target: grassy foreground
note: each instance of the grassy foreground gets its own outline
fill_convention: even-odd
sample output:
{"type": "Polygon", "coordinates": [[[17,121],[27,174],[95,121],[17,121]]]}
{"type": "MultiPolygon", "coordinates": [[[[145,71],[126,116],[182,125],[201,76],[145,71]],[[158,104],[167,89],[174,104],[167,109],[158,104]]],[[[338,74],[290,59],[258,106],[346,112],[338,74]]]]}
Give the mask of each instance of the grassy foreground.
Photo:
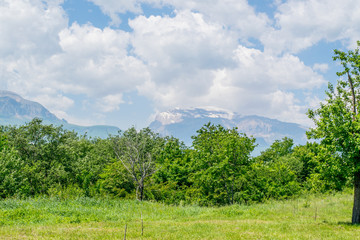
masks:
{"type": "Polygon", "coordinates": [[[332,195],[312,196],[300,199],[245,206],[236,205],[217,208],[208,208],[193,206],[168,206],[158,203],[132,201],[128,200],[102,200],[84,198],[75,200],[62,200],[43,198],[24,200],[6,200],[0,201],[0,239],[124,239],[125,223],[127,227],[126,239],[353,239],[360,239],[360,226],[350,225],[352,204],[352,195],[351,191],[332,195]],[[143,220],[143,236],[142,232],[141,215],[143,220]]]}

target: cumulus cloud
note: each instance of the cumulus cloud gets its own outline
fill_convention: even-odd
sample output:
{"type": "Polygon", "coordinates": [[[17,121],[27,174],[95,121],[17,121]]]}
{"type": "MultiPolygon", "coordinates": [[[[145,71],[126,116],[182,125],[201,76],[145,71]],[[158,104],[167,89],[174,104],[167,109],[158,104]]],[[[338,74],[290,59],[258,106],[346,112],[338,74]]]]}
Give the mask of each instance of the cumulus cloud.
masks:
{"type": "Polygon", "coordinates": [[[177,13],[175,18],[155,16],[147,18],[143,17],[139,17],[129,23],[133,30],[133,36],[132,41],[134,54],[144,61],[147,65],[151,76],[151,81],[147,81],[145,85],[139,87],[140,92],[154,99],[160,104],[166,102],[176,104],[176,98],[180,95],[184,96],[182,100],[189,95],[196,97],[207,93],[212,84],[213,70],[233,65],[232,52],[237,45],[237,41],[219,25],[206,23],[201,14],[187,11],[177,13]]]}
{"type": "Polygon", "coordinates": [[[118,14],[127,12],[142,13],[142,5],[147,4],[156,8],[160,8],[169,6],[175,9],[175,11],[190,11],[200,13],[205,17],[206,21],[217,23],[228,29],[230,29],[236,32],[238,37],[247,43],[247,39],[251,37],[256,38],[260,37],[264,32],[269,30],[269,26],[271,21],[265,13],[257,13],[252,6],[249,5],[247,0],[185,0],[181,1],[175,0],[107,0],[89,0],[101,8],[103,12],[112,18],[113,23],[119,24],[120,20],[118,14]]]}
{"type": "MultiPolygon", "coordinates": [[[[61,1],[29,1],[14,0],[10,1],[0,1],[0,56],[0,69],[1,79],[0,84],[2,88],[16,92],[27,98],[38,101],[60,116],[65,116],[65,111],[72,106],[74,100],[71,96],[81,95],[95,98],[95,102],[110,103],[106,107],[106,111],[117,109],[107,97],[133,90],[148,78],[147,70],[142,61],[128,54],[130,34],[120,30],[115,30],[108,28],[100,29],[90,25],[79,25],[75,23],[69,27],[67,18],[60,5],[61,1]]],[[[116,102],[121,105],[121,100],[116,102]]]]}
{"type": "Polygon", "coordinates": [[[360,36],[360,27],[358,23],[360,20],[360,7],[357,0],[338,1],[336,0],[307,0],[303,1],[289,0],[279,4],[275,15],[276,27],[271,31],[266,32],[262,35],[261,40],[265,46],[266,50],[276,53],[288,52],[297,53],[304,49],[312,46],[322,40],[331,41],[344,41],[349,46],[353,48],[360,36]]]}
{"type": "Polygon", "coordinates": [[[81,26],[74,24],[71,27],[60,32],[60,42],[63,52],[52,56],[49,63],[49,68],[53,67],[54,71],[62,69],[57,78],[63,84],[61,88],[69,92],[73,89],[74,93],[80,93],[90,95],[96,97],[102,97],[111,94],[128,91],[134,89],[138,85],[142,83],[147,76],[147,71],[142,62],[132,56],[129,56],[127,50],[129,43],[129,34],[120,30],[115,30],[108,28],[102,30],[89,25],[81,26]]]}
{"type": "Polygon", "coordinates": [[[225,31],[220,24],[206,22],[202,14],[188,11],[178,12],[175,17],[139,17],[129,23],[134,30],[132,41],[135,54],[148,64],[151,79],[139,88],[140,92],[156,102],[156,106],[164,109],[173,107],[216,106],[248,114],[260,113],[267,116],[275,117],[285,120],[304,123],[306,117],[304,113],[306,103],[299,101],[291,91],[296,90],[309,90],[322,86],[325,82],[323,77],[304,64],[298,57],[290,54],[279,56],[240,45],[236,42],[232,32],[225,31]]]}
{"type": "Polygon", "coordinates": [[[190,11],[201,13],[208,22],[216,22],[224,27],[237,33],[237,37],[245,43],[251,38],[260,39],[266,50],[278,54],[285,52],[295,53],[312,46],[322,40],[331,41],[344,41],[351,48],[356,47],[356,42],[360,37],[360,28],[357,23],[360,21],[360,7],[357,0],[348,0],[344,1],[330,0],[311,0],[299,1],[295,0],[279,1],[272,2],[276,8],[273,20],[265,13],[258,12],[249,4],[247,0],[185,0],[181,1],[175,0],[129,0],[125,1],[107,0],[89,0],[96,4],[108,15],[116,22],[120,22],[118,14],[126,12],[142,13],[142,4],[148,4],[158,8],[166,6],[171,6],[177,11],[190,11]]]}
{"type": "Polygon", "coordinates": [[[33,98],[34,101],[43,103],[44,106],[48,109],[53,109],[53,113],[58,117],[61,119],[67,119],[68,115],[66,113],[67,110],[74,105],[74,101],[71,99],[67,97],[60,94],[55,95],[51,95],[46,94],[42,95],[39,95],[33,98]]]}
{"type": "Polygon", "coordinates": [[[175,80],[184,74],[201,69],[214,69],[223,67],[232,63],[231,54],[232,50],[237,46],[237,40],[231,37],[232,36],[219,25],[206,23],[201,14],[186,11],[180,12],[173,18],[168,17],[152,16],[148,18],[141,16],[129,22],[129,24],[133,29],[133,35],[132,42],[135,54],[155,70],[161,68],[162,72],[153,72],[157,79],[162,79],[167,82],[175,80]],[[166,68],[168,72],[163,73],[166,68]],[[182,71],[185,69],[189,71],[182,71]]]}
{"type": "Polygon", "coordinates": [[[249,5],[247,0],[193,0],[181,1],[171,0],[169,2],[178,8],[183,9],[191,9],[192,11],[199,12],[204,15],[207,20],[216,22],[227,28],[236,32],[238,37],[245,42],[250,38],[258,38],[265,32],[269,31],[271,21],[265,13],[257,13],[252,6],[249,5]]]}
{"type": "Polygon", "coordinates": [[[238,79],[232,81],[239,86],[250,87],[260,92],[265,91],[280,89],[296,90],[297,89],[310,89],[319,87],[325,82],[321,75],[315,73],[311,68],[306,66],[298,57],[288,54],[281,56],[275,56],[259,50],[239,46],[234,53],[234,57],[237,61],[237,68],[233,69],[231,75],[232,75],[231,79],[238,79]]]}
{"type": "Polygon", "coordinates": [[[309,106],[314,106],[318,99],[310,96],[314,89],[323,86],[325,81],[321,74],[327,71],[328,65],[324,63],[307,66],[295,54],[322,41],[343,41],[348,45],[360,36],[360,28],[357,24],[360,20],[360,8],[355,0],[342,2],[330,0],[276,1],[277,8],[274,19],[270,19],[266,14],[257,12],[244,0],[186,0],[182,1],[168,0],[89,0],[98,5],[104,13],[111,17],[115,26],[121,22],[120,13],[133,12],[137,16],[128,22],[133,31],[127,32],[109,26],[101,29],[90,24],[82,25],[74,23],[69,27],[66,14],[60,5],[62,1],[18,0],[0,0],[0,83],[3,88],[17,92],[25,97],[39,101],[59,116],[75,118],[67,115],[67,110],[77,105],[78,96],[84,96],[92,100],[82,105],[102,118],[107,114],[121,109],[125,93],[136,91],[150,100],[158,110],[179,107],[195,107],[210,106],[228,109],[245,114],[255,114],[302,123],[306,122],[304,113],[309,106]],[[141,4],[149,4],[155,7],[171,6],[175,11],[170,16],[144,16],[141,4]],[[251,39],[261,40],[265,50],[251,48],[251,39]],[[303,91],[310,94],[304,98],[303,91]]]}
{"type": "Polygon", "coordinates": [[[254,114],[300,123],[305,125],[309,125],[309,121],[304,113],[308,110],[310,98],[306,99],[294,93],[299,92],[310,92],[324,85],[325,81],[321,75],[315,72],[296,57],[291,55],[285,55],[281,57],[275,57],[259,50],[239,46],[234,53],[234,57],[237,61],[236,67],[219,70],[216,75],[214,82],[209,95],[212,104],[245,114],[254,114]]]}
{"type": "Polygon", "coordinates": [[[57,33],[68,24],[64,12],[62,8],[56,4],[47,4],[46,1],[34,0],[29,1],[15,0],[2,0],[0,3],[0,31],[1,35],[0,42],[0,55],[2,59],[12,59],[23,56],[37,56],[46,57],[59,50],[57,33]]]}
{"type": "Polygon", "coordinates": [[[104,13],[108,15],[112,19],[112,23],[110,24],[117,26],[121,23],[121,20],[118,14],[123,13],[129,12],[136,13],[142,13],[141,2],[142,1],[132,0],[88,0],[99,6],[104,13]]]}
{"type": "Polygon", "coordinates": [[[0,84],[2,88],[16,92],[31,99],[51,93],[56,98],[57,94],[55,89],[51,89],[47,83],[52,79],[43,78],[46,71],[42,66],[48,59],[52,55],[60,51],[58,32],[67,26],[67,19],[63,10],[59,5],[62,1],[45,1],[33,0],[29,1],[15,0],[1,0],[0,5],[0,84]]]}
{"type": "Polygon", "coordinates": [[[123,103],[124,103],[123,96],[121,93],[120,94],[108,95],[102,98],[101,101],[98,102],[98,105],[101,111],[106,112],[111,112],[119,109],[119,105],[123,103]]]}
{"type": "Polygon", "coordinates": [[[325,63],[317,63],[313,65],[313,69],[316,71],[323,72],[321,73],[326,73],[328,71],[329,67],[329,65],[325,63]]]}

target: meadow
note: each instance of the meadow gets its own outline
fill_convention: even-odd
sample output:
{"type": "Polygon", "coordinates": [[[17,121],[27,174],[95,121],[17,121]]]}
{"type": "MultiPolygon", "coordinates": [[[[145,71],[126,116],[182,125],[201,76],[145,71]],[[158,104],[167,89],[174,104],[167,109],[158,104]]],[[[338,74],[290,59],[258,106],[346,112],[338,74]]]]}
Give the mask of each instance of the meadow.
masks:
{"type": "Polygon", "coordinates": [[[360,225],[351,225],[352,195],[352,190],[347,190],[341,193],[318,195],[311,195],[297,199],[282,201],[269,201],[265,203],[249,205],[234,205],[221,207],[173,206],[152,202],[142,202],[135,200],[96,199],[92,198],[65,199],[42,197],[24,200],[8,199],[0,201],[0,239],[124,239],[126,225],[126,239],[360,239],[360,225]]]}

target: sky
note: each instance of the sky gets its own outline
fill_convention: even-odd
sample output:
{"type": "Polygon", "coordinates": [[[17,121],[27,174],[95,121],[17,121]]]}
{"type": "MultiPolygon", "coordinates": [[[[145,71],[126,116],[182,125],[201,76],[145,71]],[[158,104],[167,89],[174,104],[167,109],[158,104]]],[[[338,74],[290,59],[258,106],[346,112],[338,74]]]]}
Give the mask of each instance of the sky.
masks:
{"type": "Polygon", "coordinates": [[[341,71],[340,65],[332,60],[334,48],[345,51],[356,48],[356,41],[360,39],[360,5],[357,0],[174,0],[0,0],[0,89],[16,92],[27,99],[39,102],[58,117],[74,124],[85,125],[96,125],[103,124],[117,126],[123,129],[133,126],[140,128],[147,126],[157,113],[177,108],[200,108],[223,109],[245,115],[257,115],[308,126],[312,124],[306,115],[308,109],[317,107],[324,98],[328,82],[337,83],[336,71],[341,71]]]}

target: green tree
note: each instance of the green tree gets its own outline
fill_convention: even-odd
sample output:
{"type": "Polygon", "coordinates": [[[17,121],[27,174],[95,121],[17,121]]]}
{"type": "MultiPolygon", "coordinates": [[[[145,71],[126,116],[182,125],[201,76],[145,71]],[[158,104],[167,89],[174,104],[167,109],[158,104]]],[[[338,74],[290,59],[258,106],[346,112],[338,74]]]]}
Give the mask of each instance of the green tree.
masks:
{"type": "Polygon", "coordinates": [[[193,177],[194,186],[198,188],[202,204],[210,204],[217,205],[230,204],[234,203],[234,199],[235,193],[239,190],[235,187],[239,177],[246,172],[246,166],[249,166],[251,162],[250,154],[253,150],[255,146],[255,139],[248,137],[244,134],[239,133],[236,128],[231,129],[227,129],[219,125],[216,126],[208,123],[198,130],[196,136],[193,136],[194,160],[192,161],[194,170],[193,177]]]}
{"type": "Polygon", "coordinates": [[[308,134],[310,138],[321,139],[321,143],[328,148],[331,153],[335,154],[339,153],[341,156],[341,163],[340,168],[346,168],[353,173],[354,193],[354,199],[352,219],[353,224],[360,224],[360,117],[359,113],[360,83],[360,60],[359,51],[360,41],[358,41],[358,48],[353,51],[343,52],[335,49],[334,61],[340,61],[344,71],[336,73],[340,78],[334,90],[333,84],[329,84],[327,93],[327,99],[322,103],[318,109],[308,111],[308,115],[314,122],[316,127],[310,130],[308,134]]]}
{"type": "Polygon", "coordinates": [[[75,183],[82,188],[85,192],[85,196],[93,196],[99,193],[99,187],[97,183],[100,179],[103,173],[105,168],[109,169],[108,165],[112,163],[115,157],[111,141],[108,139],[101,139],[97,138],[92,140],[90,140],[83,137],[82,138],[73,140],[72,143],[67,145],[68,151],[73,158],[72,162],[73,162],[72,166],[74,174],[75,183]]]}
{"type": "Polygon", "coordinates": [[[121,161],[115,161],[105,166],[105,167],[100,175],[100,179],[97,181],[100,186],[100,192],[108,194],[116,197],[125,198],[129,197],[134,192],[135,188],[134,182],[129,172],[125,168],[121,161]]]}
{"type": "Polygon", "coordinates": [[[151,195],[150,197],[155,200],[170,203],[178,203],[186,200],[186,191],[192,186],[192,182],[190,181],[189,177],[192,172],[190,152],[192,151],[185,146],[184,143],[179,141],[179,139],[172,137],[166,137],[164,146],[161,151],[157,160],[157,169],[156,173],[152,176],[151,195]]]}
{"type": "Polygon", "coordinates": [[[36,118],[25,125],[18,127],[9,127],[6,132],[8,137],[8,144],[17,151],[18,155],[26,164],[26,176],[30,185],[29,195],[42,194],[46,194],[48,189],[55,185],[64,186],[74,181],[73,165],[76,158],[73,156],[73,152],[68,150],[72,148],[68,146],[78,139],[76,134],[65,130],[61,127],[56,127],[52,125],[46,125],[42,124],[42,120],[36,118]]]}
{"type": "Polygon", "coordinates": [[[5,147],[0,150],[0,197],[3,198],[16,196],[18,197],[25,196],[29,187],[25,172],[26,172],[26,166],[24,161],[19,158],[17,151],[13,148],[5,147]]]}
{"type": "Polygon", "coordinates": [[[312,192],[323,192],[331,190],[335,190],[340,191],[349,184],[351,176],[349,166],[345,164],[339,152],[331,152],[329,148],[321,144],[315,142],[311,143],[308,142],[306,145],[300,145],[295,147],[291,156],[299,160],[303,166],[299,176],[300,181],[306,189],[312,192]]]}

